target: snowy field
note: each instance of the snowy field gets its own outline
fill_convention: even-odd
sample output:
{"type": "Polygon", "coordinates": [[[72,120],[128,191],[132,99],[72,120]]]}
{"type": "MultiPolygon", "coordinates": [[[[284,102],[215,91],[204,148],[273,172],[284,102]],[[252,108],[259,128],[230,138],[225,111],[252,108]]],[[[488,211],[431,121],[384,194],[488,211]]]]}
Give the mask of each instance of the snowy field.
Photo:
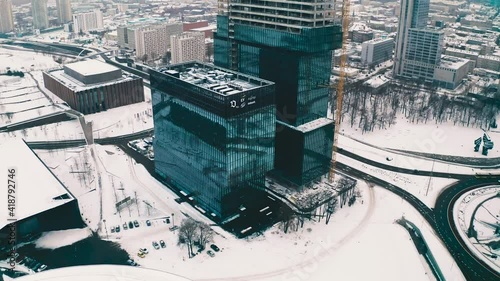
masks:
{"type": "Polygon", "coordinates": [[[306,221],[304,227],[295,232],[284,234],[277,225],[260,235],[245,239],[237,239],[218,227],[213,227],[217,234],[213,240],[222,249],[212,259],[204,252],[191,259],[187,257],[186,248],[177,247],[177,237],[161,219],[173,214],[176,226],[187,216],[210,222],[186,203],[178,204],[174,200],[177,196],[151,177],[141,165],[137,164],[115,146],[95,146],[91,147],[51,151],[36,151],[52,170],[68,187],[77,198],[84,217],[91,229],[99,229],[100,211],[99,205],[101,192],[103,201],[102,217],[106,222],[99,232],[102,236],[118,242],[134,259],[144,267],[172,272],[196,280],[328,280],[333,276],[341,280],[426,280],[426,274],[431,274],[424,261],[419,255],[405,230],[392,222],[403,215],[414,222],[422,231],[445,275],[450,280],[463,280],[451,258],[423,220],[412,207],[387,191],[377,188],[370,188],[362,181],[358,184],[363,195],[354,206],[341,208],[333,215],[330,223],[306,221]],[[113,233],[109,231],[110,227],[136,219],[140,221],[141,227],[113,233]],[[137,201],[118,211],[113,203],[128,196],[137,197],[137,201]],[[154,250],[150,243],[164,239],[167,245],[166,249],[154,250]],[[139,247],[147,247],[150,253],[144,258],[136,257],[139,247]],[[353,270],[352,264],[362,264],[368,270],[353,270]],[[146,227],[144,222],[147,218],[152,221],[152,227],[146,227]],[[95,162],[90,150],[94,148],[95,162]],[[97,183],[100,176],[101,186],[97,183]],[[378,258],[382,254],[385,258],[378,258]]]}
{"type": "Polygon", "coordinates": [[[490,186],[477,189],[463,194],[456,202],[454,208],[454,219],[459,231],[462,240],[466,241],[467,246],[479,257],[492,267],[500,271],[500,248],[493,249],[486,244],[493,242],[500,243],[500,235],[494,233],[500,224],[500,199],[497,194],[500,192],[500,186],[490,186]],[[477,239],[468,237],[467,233],[471,223],[471,219],[477,207],[477,211],[474,217],[473,224],[474,229],[477,233],[477,239]],[[493,257],[496,254],[496,258],[493,257]]]}
{"type": "MultiPolygon", "coordinates": [[[[431,121],[426,124],[415,124],[411,123],[405,118],[399,117],[396,124],[387,129],[381,130],[376,129],[372,132],[362,133],[360,129],[355,129],[345,122],[342,124],[341,131],[344,135],[381,147],[429,153],[470,157],[500,157],[500,129],[495,129],[489,132],[489,135],[495,144],[494,148],[490,150],[488,156],[484,156],[479,152],[474,152],[474,140],[483,136],[483,130],[478,128],[455,126],[451,123],[436,124],[431,121]]],[[[338,142],[342,146],[344,142],[338,142]]]]}
{"type": "Polygon", "coordinates": [[[71,120],[69,121],[61,122],[44,125],[39,126],[10,132],[6,132],[0,133],[0,141],[5,140],[12,138],[23,138],[26,142],[41,141],[48,141],[69,140],[73,140],[84,139],[83,131],[80,124],[78,120],[71,120]]]}
{"type": "Polygon", "coordinates": [[[0,72],[4,72],[7,66],[14,70],[23,70],[23,72],[27,71],[40,70],[44,70],[60,65],[55,62],[51,55],[45,55],[41,53],[36,53],[32,50],[16,46],[7,46],[7,48],[1,47],[4,45],[0,45],[0,72]],[[16,48],[14,50],[10,48],[16,48]]]}

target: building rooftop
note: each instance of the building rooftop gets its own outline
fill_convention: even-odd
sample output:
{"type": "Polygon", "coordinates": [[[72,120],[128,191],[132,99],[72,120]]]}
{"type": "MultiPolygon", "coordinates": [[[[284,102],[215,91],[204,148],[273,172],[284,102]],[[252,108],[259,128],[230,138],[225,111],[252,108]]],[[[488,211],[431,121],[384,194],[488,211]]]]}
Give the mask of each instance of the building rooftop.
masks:
{"type": "Polygon", "coordinates": [[[486,55],[480,55],[479,58],[487,59],[489,60],[500,61],[500,57],[496,56],[486,55]]]}
{"type": "Polygon", "coordinates": [[[82,61],[65,65],[65,67],[70,69],[80,74],[85,76],[92,75],[97,75],[107,73],[118,70],[120,70],[120,69],[116,67],[106,63],[96,60],[85,60],[87,61],[82,61]]]}
{"type": "Polygon", "coordinates": [[[198,62],[188,62],[165,67],[158,69],[159,72],[176,77],[182,81],[192,84],[223,96],[227,96],[236,94],[260,87],[272,84],[272,82],[261,79],[207,64],[198,62]]]}
{"type": "Polygon", "coordinates": [[[333,123],[333,121],[334,120],[323,117],[322,118],[316,119],[307,123],[301,125],[295,128],[303,132],[306,132],[311,131],[324,126],[328,124],[333,123]]]}
{"type": "Polygon", "coordinates": [[[120,78],[100,83],[90,84],[85,84],[74,78],[66,74],[63,69],[57,69],[53,70],[47,71],[47,74],[62,84],[74,91],[77,92],[107,85],[110,85],[130,80],[138,78],[138,77],[128,73],[123,72],[120,78]]]}
{"type": "MultiPolygon", "coordinates": [[[[14,179],[16,183],[15,194],[16,198],[15,219],[20,220],[59,206],[64,204],[70,201],[75,200],[73,196],[66,188],[52,173],[49,169],[28,146],[22,139],[17,139],[0,144],[0,158],[8,161],[0,161],[0,167],[3,172],[0,176],[2,182],[7,184],[9,178],[7,176],[7,170],[13,168],[16,170],[14,179]]],[[[5,208],[0,208],[0,229],[10,223],[7,206],[2,204],[5,208]]],[[[8,195],[4,195],[5,200],[8,195]]]]}
{"type": "Polygon", "coordinates": [[[458,69],[469,62],[469,60],[467,59],[459,58],[451,56],[441,56],[439,67],[442,67],[452,69],[458,69]]]}
{"type": "Polygon", "coordinates": [[[446,51],[454,52],[459,53],[468,54],[478,56],[479,54],[480,53],[472,51],[466,50],[464,50],[456,48],[447,48],[446,51]]]}

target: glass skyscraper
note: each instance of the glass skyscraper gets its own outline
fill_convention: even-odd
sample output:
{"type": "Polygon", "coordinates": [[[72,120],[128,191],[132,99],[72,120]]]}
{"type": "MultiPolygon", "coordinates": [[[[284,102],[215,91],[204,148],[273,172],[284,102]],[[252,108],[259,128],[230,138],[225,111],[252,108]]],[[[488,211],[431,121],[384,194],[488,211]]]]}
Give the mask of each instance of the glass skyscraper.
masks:
{"type": "Polygon", "coordinates": [[[226,10],[221,10],[217,19],[217,31],[214,35],[214,64],[272,81],[276,83],[276,111],[277,115],[275,172],[298,185],[308,183],[327,171],[331,157],[331,147],[333,138],[333,128],[331,122],[327,122],[323,119],[327,114],[331,66],[331,51],[341,47],[342,39],[341,27],[333,24],[334,12],[333,2],[318,0],[288,1],[230,0],[226,10]],[[330,148],[316,158],[316,165],[302,165],[302,163],[313,161],[313,156],[306,156],[305,152],[315,150],[307,145],[314,145],[330,148]],[[311,122],[315,123],[306,132],[298,127],[311,122]],[[311,132],[315,130],[325,132],[325,125],[332,131],[328,134],[311,132]],[[313,136],[315,141],[304,141],[313,136]],[[324,168],[318,173],[318,165],[324,168]],[[330,153],[325,162],[324,155],[330,153]],[[315,122],[318,118],[324,122],[315,122]]]}
{"type": "Polygon", "coordinates": [[[266,173],[273,169],[275,124],[276,118],[274,99],[275,86],[272,82],[201,63],[192,62],[169,66],[157,71],[151,71],[151,77],[155,138],[154,144],[155,158],[155,170],[166,182],[185,193],[189,197],[193,198],[195,204],[216,219],[223,219],[236,212],[245,203],[251,201],[252,189],[264,187],[266,173]]]}

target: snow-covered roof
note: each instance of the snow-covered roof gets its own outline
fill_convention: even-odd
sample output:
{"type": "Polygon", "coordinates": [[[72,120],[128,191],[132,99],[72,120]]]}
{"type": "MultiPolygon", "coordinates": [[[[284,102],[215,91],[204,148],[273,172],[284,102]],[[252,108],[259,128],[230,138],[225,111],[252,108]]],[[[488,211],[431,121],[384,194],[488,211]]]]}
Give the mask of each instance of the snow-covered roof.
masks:
{"type": "Polygon", "coordinates": [[[138,267],[119,265],[87,265],[85,266],[76,266],[54,269],[41,272],[36,274],[19,277],[14,280],[19,281],[37,281],[41,280],[48,281],[65,281],[69,280],[76,281],[86,281],[90,280],[95,281],[106,281],[110,280],[131,281],[189,281],[191,280],[168,272],[138,267]]]}
{"type": "MultiPolygon", "coordinates": [[[[15,196],[16,205],[15,209],[15,219],[20,220],[59,206],[64,204],[70,201],[75,200],[73,196],[66,188],[51,172],[32,150],[28,146],[22,139],[17,139],[0,144],[0,172],[0,179],[2,183],[7,184],[9,179],[7,170],[15,168],[15,175],[13,179],[15,182],[15,193],[10,193],[15,196]]],[[[0,213],[0,229],[9,224],[8,218],[10,218],[5,201],[4,201],[0,213]]],[[[7,186],[5,186],[4,200],[8,200],[7,199],[7,186]]]]}
{"type": "Polygon", "coordinates": [[[118,68],[109,64],[96,60],[88,60],[86,61],[82,61],[65,65],[65,67],[70,69],[82,75],[88,76],[89,75],[96,75],[103,74],[119,70],[118,68]]]}
{"type": "Polygon", "coordinates": [[[333,123],[333,120],[331,119],[326,118],[322,117],[301,125],[295,128],[303,132],[307,132],[326,125],[329,124],[333,123]]]}

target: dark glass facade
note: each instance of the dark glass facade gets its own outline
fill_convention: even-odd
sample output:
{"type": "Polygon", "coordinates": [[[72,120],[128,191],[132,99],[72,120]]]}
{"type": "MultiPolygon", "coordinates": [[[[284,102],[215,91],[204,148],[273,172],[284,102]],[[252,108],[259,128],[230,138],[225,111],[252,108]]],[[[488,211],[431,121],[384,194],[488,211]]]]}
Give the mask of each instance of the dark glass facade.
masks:
{"type": "Polygon", "coordinates": [[[342,37],[341,27],[332,25],[317,27],[304,27],[294,32],[241,23],[236,21],[231,23],[231,16],[219,15],[217,19],[217,31],[214,35],[214,61],[216,65],[229,68],[236,66],[235,70],[275,82],[276,86],[276,120],[292,127],[283,130],[281,125],[277,123],[275,168],[282,174],[292,177],[294,182],[304,183],[313,179],[309,172],[313,170],[312,166],[323,166],[328,167],[330,162],[333,130],[328,134],[322,133],[305,133],[292,128],[299,126],[327,115],[329,90],[326,86],[330,84],[332,56],[332,50],[336,49],[341,47],[342,37]],[[303,156],[313,148],[308,146],[313,138],[315,144],[321,143],[320,147],[325,148],[324,154],[328,157],[327,161],[303,156]],[[316,164],[311,164],[312,159],[317,159],[316,164]]]}
{"type": "Polygon", "coordinates": [[[276,157],[275,162],[276,174],[299,186],[306,184],[314,180],[328,172],[332,154],[332,146],[334,130],[334,126],[333,121],[317,128],[307,131],[303,131],[294,127],[278,121],[276,127],[276,154],[287,155],[287,157],[276,157]]]}
{"type": "Polygon", "coordinates": [[[222,219],[238,211],[245,197],[252,193],[252,189],[264,186],[265,174],[273,169],[275,124],[274,87],[272,83],[243,92],[248,100],[253,95],[263,102],[256,102],[254,107],[236,108],[233,97],[230,98],[228,107],[222,96],[209,95],[210,91],[168,75],[152,71],[151,77],[155,138],[154,144],[156,172],[169,183],[192,197],[196,205],[222,219]]]}

